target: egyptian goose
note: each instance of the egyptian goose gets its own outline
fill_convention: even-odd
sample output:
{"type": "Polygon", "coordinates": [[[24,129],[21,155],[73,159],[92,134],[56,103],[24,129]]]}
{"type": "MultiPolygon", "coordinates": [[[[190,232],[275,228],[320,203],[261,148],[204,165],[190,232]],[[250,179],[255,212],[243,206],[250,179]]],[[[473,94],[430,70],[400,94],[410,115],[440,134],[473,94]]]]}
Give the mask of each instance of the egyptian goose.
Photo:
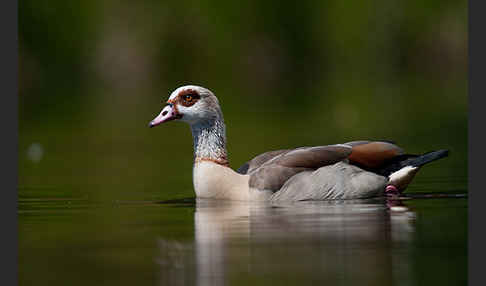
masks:
{"type": "Polygon", "coordinates": [[[243,165],[236,172],[229,167],[226,145],[225,126],[223,116],[217,97],[208,89],[193,85],[186,85],[178,88],[171,93],[166,105],[157,117],[150,122],[149,126],[153,127],[172,120],[180,120],[189,124],[192,132],[194,149],[193,184],[197,198],[210,198],[253,201],[279,201],[321,200],[340,199],[356,199],[402,193],[422,165],[447,156],[448,150],[433,151],[420,155],[406,154],[401,148],[390,142],[384,141],[355,141],[342,144],[270,151],[257,156],[243,165]]]}

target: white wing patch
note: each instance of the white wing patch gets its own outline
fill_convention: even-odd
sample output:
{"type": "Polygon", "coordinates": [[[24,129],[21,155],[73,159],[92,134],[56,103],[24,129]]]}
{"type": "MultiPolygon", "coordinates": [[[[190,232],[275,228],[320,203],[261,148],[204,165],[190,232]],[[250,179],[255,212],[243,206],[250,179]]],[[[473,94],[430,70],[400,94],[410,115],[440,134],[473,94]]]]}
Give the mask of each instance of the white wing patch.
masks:
{"type": "Polygon", "coordinates": [[[419,167],[407,166],[389,175],[390,182],[395,181],[400,181],[404,179],[408,176],[410,175],[411,171],[412,171],[418,168],[419,167]]]}
{"type": "Polygon", "coordinates": [[[401,191],[405,189],[412,180],[415,175],[418,171],[419,167],[409,166],[407,166],[389,175],[389,180],[388,184],[390,185],[394,185],[396,187],[401,191]]]}

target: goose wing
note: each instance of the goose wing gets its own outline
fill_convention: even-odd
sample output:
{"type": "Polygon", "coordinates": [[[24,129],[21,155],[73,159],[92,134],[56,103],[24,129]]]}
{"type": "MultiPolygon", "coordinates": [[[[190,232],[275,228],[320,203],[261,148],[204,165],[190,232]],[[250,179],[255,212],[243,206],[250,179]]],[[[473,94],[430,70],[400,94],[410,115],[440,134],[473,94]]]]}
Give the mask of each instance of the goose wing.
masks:
{"type": "Polygon", "coordinates": [[[330,165],[346,159],[352,152],[352,146],[343,144],[322,146],[310,147],[303,147],[291,150],[279,150],[274,153],[265,155],[265,153],[248,162],[247,172],[250,176],[249,185],[253,188],[278,191],[289,178],[300,172],[307,170],[314,170],[324,166],[330,165]]]}
{"type": "Polygon", "coordinates": [[[405,156],[413,156],[405,154],[403,149],[389,141],[351,141],[344,144],[352,146],[352,152],[348,158],[350,163],[367,170],[378,173],[384,168],[396,159],[405,156]]]}
{"type": "Polygon", "coordinates": [[[283,153],[290,151],[290,149],[281,149],[283,150],[278,150],[266,152],[261,154],[257,156],[251,160],[245,163],[237,169],[237,172],[241,174],[247,174],[258,168],[263,164],[269,160],[283,153]]]}

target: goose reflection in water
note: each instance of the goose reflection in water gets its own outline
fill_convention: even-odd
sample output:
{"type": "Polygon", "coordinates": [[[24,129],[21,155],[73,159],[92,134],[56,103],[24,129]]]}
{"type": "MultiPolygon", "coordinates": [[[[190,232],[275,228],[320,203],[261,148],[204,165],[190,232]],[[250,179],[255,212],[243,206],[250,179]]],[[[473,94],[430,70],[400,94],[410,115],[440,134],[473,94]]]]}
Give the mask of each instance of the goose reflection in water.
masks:
{"type": "Polygon", "coordinates": [[[250,204],[243,202],[234,202],[197,199],[194,217],[195,242],[181,242],[159,239],[159,254],[157,261],[160,266],[160,285],[208,285],[253,284],[257,282],[266,282],[302,285],[312,283],[325,282],[330,285],[337,284],[392,285],[408,284],[414,280],[411,262],[415,214],[398,201],[381,199],[350,201],[317,201],[271,204],[273,203],[250,204]]]}

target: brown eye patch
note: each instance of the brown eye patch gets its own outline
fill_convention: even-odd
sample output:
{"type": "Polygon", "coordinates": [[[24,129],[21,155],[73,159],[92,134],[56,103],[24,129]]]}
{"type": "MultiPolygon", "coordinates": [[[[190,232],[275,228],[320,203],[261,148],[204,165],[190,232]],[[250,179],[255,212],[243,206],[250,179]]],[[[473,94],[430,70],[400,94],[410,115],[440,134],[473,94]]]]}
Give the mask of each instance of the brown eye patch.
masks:
{"type": "Polygon", "coordinates": [[[200,99],[200,95],[197,92],[197,91],[189,89],[187,89],[180,92],[177,98],[177,101],[182,105],[186,107],[189,107],[193,105],[200,99]]]}

